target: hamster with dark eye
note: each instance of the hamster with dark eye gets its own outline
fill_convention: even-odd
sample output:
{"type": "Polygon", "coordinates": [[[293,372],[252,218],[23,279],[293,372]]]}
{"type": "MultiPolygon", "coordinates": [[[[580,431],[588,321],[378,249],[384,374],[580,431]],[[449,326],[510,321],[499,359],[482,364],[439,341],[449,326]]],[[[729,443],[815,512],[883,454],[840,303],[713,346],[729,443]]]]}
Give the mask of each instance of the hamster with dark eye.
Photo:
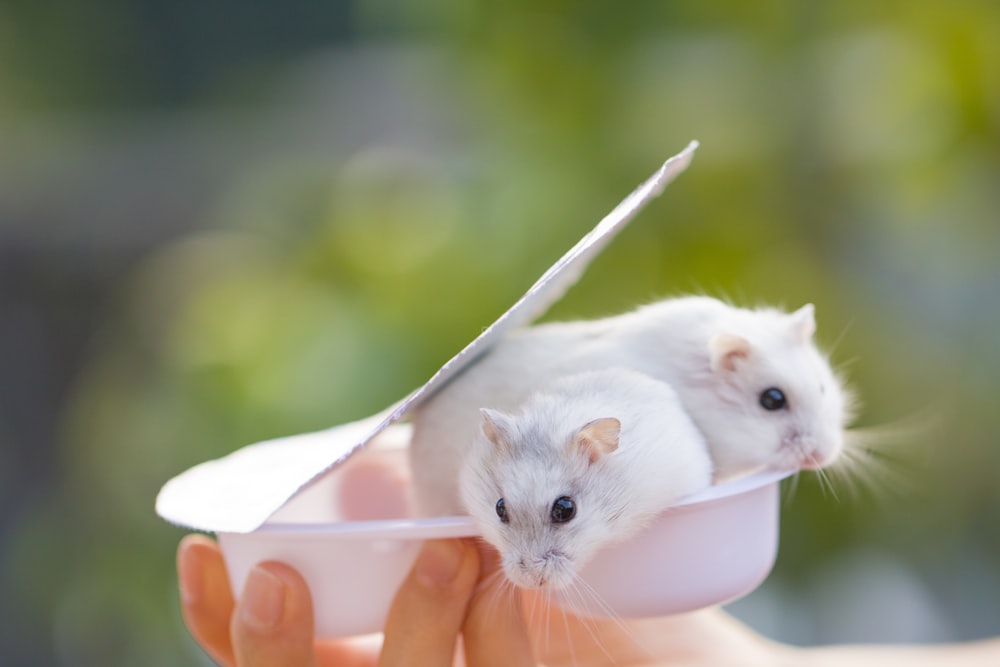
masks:
{"type": "Polygon", "coordinates": [[[481,406],[512,411],[533,391],[565,375],[611,367],[630,368],[672,385],[689,415],[704,434],[713,460],[716,483],[764,468],[817,469],[835,462],[843,447],[845,429],[851,415],[850,395],[814,343],[815,322],[812,304],[790,313],[771,308],[753,309],[739,308],[710,297],[694,296],[658,301],[618,316],[594,320],[542,324],[513,332],[415,411],[411,458],[416,506],[423,516],[460,512],[457,487],[459,460],[479,429],[481,406]]]}
{"type": "Polygon", "coordinates": [[[675,391],[667,384],[634,371],[616,368],[567,376],[529,397],[513,414],[483,408],[480,429],[461,465],[460,496],[464,509],[473,516],[484,538],[498,549],[505,574],[516,585],[529,588],[564,588],[572,583],[580,569],[597,549],[632,535],[648,523],[650,519],[685,496],[711,485],[711,463],[703,436],[684,411],[675,391]]]}

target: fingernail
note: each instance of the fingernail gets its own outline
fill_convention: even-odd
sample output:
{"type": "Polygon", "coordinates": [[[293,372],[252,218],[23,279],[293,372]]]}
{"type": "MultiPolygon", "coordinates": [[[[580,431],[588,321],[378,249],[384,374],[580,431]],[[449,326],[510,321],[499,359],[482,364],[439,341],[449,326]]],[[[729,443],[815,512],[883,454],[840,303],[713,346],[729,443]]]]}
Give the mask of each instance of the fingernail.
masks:
{"type": "Polygon", "coordinates": [[[434,540],[426,542],[418,557],[415,568],[417,577],[427,585],[441,587],[446,586],[452,582],[457,575],[463,554],[463,547],[458,540],[448,539],[450,540],[434,540]]]}
{"type": "Polygon", "coordinates": [[[178,583],[182,602],[187,605],[194,605],[200,602],[203,596],[203,583],[191,547],[182,547],[178,560],[178,583]]]}
{"type": "Polygon", "coordinates": [[[259,566],[255,566],[250,572],[246,581],[243,593],[244,597],[241,611],[241,615],[244,621],[253,628],[259,631],[267,631],[273,629],[280,621],[284,612],[285,596],[285,584],[281,579],[259,566]]]}

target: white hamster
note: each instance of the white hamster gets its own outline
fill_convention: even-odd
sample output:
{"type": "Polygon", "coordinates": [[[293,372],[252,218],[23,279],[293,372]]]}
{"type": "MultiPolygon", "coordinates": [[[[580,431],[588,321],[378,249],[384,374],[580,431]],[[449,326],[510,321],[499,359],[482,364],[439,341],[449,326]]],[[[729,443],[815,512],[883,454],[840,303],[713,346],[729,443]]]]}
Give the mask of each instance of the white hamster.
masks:
{"type": "Polygon", "coordinates": [[[834,462],[843,447],[844,429],[850,418],[850,398],[824,356],[813,343],[815,324],[812,304],[788,314],[775,309],[744,309],[709,297],[691,296],[654,302],[627,313],[603,319],[545,324],[514,331],[415,411],[411,458],[416,506],[422,515],[450,514],[460,510],[457,493],[458,468],[463,454],[479,428],[481,406],[512,411],[533,391],[564,375],[611,367],[628,367],[669,383],[708,442],[717,482],[764,468],[819,468],[834,462]]]}
{"type": "Polygon", "coordinates": [[[627,369],[607,369],[567,376],[531,396],[512,414],[483,408],[480,430],[464,460],[460,475],[460,497],[465,510],[474,517],[485,539],[498,549],[504,571],[512,582],[521,587],[559,589],[571,584],[579,570],[598,548],[634,534],[656,515],[683,497],[711,485],[711,464],[703,436],[684,411],[674,390],[668,384],[627,369]]]}

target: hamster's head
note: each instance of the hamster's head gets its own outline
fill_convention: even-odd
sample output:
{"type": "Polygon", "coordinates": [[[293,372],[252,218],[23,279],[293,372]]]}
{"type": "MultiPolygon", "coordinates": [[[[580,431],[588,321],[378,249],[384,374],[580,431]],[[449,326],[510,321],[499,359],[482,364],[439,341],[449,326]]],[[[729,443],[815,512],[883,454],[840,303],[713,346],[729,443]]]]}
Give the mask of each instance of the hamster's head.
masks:
{"type": "Polygon", "coordinates": [[[627,509],[623,499],[626,494],[615,490],[610,501],[602,490],[602,476],[607,487],[607,460],[618,447],[620,424],[616,418],[597,419],[566,433],[553,433],[543,418],[537,420],[483,409],[482,429],[464,463],[460,479],[460,493],[466,509],[475,519],[484,538],[499,551],[504,572],[512,583],[523,588],[560,589],[572,585],[580,569],[594,551],[611,537],[610,522],[627,509]]]}
{"type": "Polygon", "coordinates": [[[819,469],[834,462],[843,450],[845,429],[851,417],[851,401],[849,395],[823,355],[814,344],[815,323],[813,306],[809,304],[790,314],[772,310],[748,311],[743,321],[733,321],[733,330],[715,334],[708,342],[708,379],[695,388],[689,409],[711,445],[717,481],[758,469],[819,469]]]}

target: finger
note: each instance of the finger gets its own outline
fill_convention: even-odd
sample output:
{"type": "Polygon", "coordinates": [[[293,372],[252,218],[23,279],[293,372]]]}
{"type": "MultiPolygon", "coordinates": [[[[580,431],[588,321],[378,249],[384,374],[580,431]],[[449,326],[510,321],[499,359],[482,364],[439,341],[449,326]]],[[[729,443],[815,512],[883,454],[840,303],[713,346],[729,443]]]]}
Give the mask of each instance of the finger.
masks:
{"type": "Polygon", "coordinates": [[[206,536],[193,534],[184,537],[178,546],[177,563],[182,617],[191,634],[201,647],[219,664],[230,666],[235,665],[229,629],[234,603],[222,555],[217,544],[206,536]]]}
{"type": "Polygon", "coordinates": [[[518,591],[503,574],[495,551],[484,545],[481,551],[482,567],[480,581],[484,583],[477,590],[470,601],[462,632],[467,667],[521,667],[535,664],[531,643],[523,614],[518,591]]]}
{"type": "Polygon", "coordinates": [[[313,648],[314,628],[312,602],[307,584],[293,568],[279,562],[265,562],[254,567],[248,575],[242,594],[232,618],[230,631],[237,667],[260,667],[280,665],[284,667],[315,667],[316,663],[313,648]]]}
{"type": "Polygon", "coordinates": [[[479,570],[479,557],[474,544],[468,540],[449,539],[427,541],[409,574],[397,593],[389,613],[382,653],[379,663],[380,667],[393,667],[413,665],[424,667],[444,667],[452,664],[456,643],[479,570]]]}

